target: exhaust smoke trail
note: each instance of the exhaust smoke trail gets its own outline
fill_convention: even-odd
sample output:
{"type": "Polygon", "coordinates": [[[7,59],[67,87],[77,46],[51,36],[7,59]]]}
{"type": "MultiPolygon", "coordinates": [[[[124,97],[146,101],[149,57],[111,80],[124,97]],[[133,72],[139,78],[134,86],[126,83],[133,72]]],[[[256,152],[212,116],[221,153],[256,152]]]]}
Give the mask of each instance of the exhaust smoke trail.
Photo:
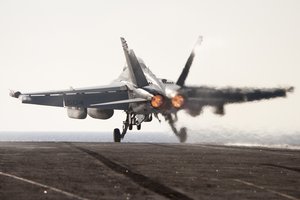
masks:
{"type": "MultiPolygon", "coordinates": [[[[202,36],[200,36],[197,41],[192,51],[189,56],[187,61],[176,83],[181,88],[177,91],[180,96],[184,97],[185,104],[183,108],[190,116],[195,117],[201,114],[203,107],[207,106],[211,106],[215,108],[214,114],[223,115],[225,114],[224,105],[231,103],[240,103],[247,102],[256,101],[264,99],[270,99],[278,97],[286,97],[288,92],[293,92],[294,88],[293,87],[285,88],[272,88],[268,89],[262,88],[261,89],[255,88],[232,88],[234,87],[220,88],[203,86],[197,87],[191,87],[184,85],[187,78],[194,59],[196,55],[196,51],[202,42],[202,36]]],[[[163,114],[170,125],[175,135],[179,138],[182,143],[187,139],[186,127],[181,128],[179,132],[175,125],[177,118],[177,111],[173,114],[163,114]]]]}
{"type": "MultiPolygon", "coordinates": [[[[203,107],[207,106],[211,106],[215,108],[214,114],[223,115],[225,114],[224,105],[231,103],[239,103],[256,101],[261,100],[269,100],[273,98],[280,97],[286,97],[288,92],[293,92],[294,88],[293,87],[287,88],[271,88],[267,89],[247,88],[234,88],[230,87],[226,88],[220,88],[201,86],[203,87],[184,87],[180,90],[180,94],[186,97],[186,102],[183,108],[190,116],[195,117],[202,113],[203,107]]],[[[183,127],[178,130],[176,127],[176,123],[178,120],[177,113],[168,114],[164,115],[165,119],[169,124],[171,128],[175,135],[179,138],[180,142],[185,142],[187,139],[187,128],[183,127]]]]}
{"type": "Polygon", "coordinates": [[[278,97],[286,97],[288,92],[293,92],[294,88],[293,87],[287,88],[272,88],[268,89],[246,88],[230,88],[232,87],[224,88],[220,88],[201,86],[203,87],[188,87],[182,88],[180,92],[187,97],[187,102],[184,108],[193,118],[201,114],[202,108],[205,106],[211,106],[215,107],[215,114],[223,115],[225,114],[224,109],[224,105],[231,103],[239,103],[256,101],[261,100],[267,100],[278,97]]]}

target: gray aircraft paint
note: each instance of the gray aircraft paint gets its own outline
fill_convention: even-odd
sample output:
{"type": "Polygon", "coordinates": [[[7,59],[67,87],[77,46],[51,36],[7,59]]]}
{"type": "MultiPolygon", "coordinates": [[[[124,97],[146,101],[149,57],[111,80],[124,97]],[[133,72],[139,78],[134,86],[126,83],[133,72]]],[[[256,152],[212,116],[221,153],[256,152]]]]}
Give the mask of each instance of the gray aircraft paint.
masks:
{"type": "MultiPolygon", "coordinates": [[[[279,97],[285,97],[287,92],[293,92],[293,87],[287,88],[274,88],[268,89],[246,88],[227,88],[201,87],[190,87],[185,85],[185,81],[187,77],[195,55],[195,50],[202,41],[202,37],[200,37],[188,59],[179,78],[176,83],[166,79],[158,79],[142,61],[136,57],[133,50],[129,50],[125,39],[121,37],[121,41],[125,55],[127,65],[119,77],[109,85],[100,87],[72,89],[68,90],[54,91],[31,93],[11,92],[10,96],[21,99],[22,103],[52,106],[65,107],[69,108],[68,112],[71,112],[71,116],[76,118],[76,113],[72,116],[72,106],[75,112],[84,110],[90,108],[97,108],[98,116],[104,116],[103,119],[111,117],[113,112],[108,110],[123,110],[128,114],[124,123],[124,128],[121,136],[124,138],[127,128],[131,129],[133,125],[137,125],[138,129],[141,127],[141,123],[152,121],[152,113],[157,118],[157,114],[161,114],[168,123],[175,134],[183,143],[187,137],[187,128],[183,127],[178,130],[175,125],[177,118],[177,112],[182,109],[186,110],[191,116],[196,116],[200,114],[204,106],[211,106],[215,107],[215,113],[221,115],[225,114],[224,105],[231,103],[239,103],[279,97]],[[182,107],[178,108],[172,107],[171,100],[178,94],[184,96],[184,103],[182,107]],[[163,96],[163,105],[158,108],[151,107],[151,99],[157,95],[163,96]],[[101,108],[104,112],[101,114],[101,108]]],[[[85,113],[77,113],[79,119],[87,117],[85,113]]]]}

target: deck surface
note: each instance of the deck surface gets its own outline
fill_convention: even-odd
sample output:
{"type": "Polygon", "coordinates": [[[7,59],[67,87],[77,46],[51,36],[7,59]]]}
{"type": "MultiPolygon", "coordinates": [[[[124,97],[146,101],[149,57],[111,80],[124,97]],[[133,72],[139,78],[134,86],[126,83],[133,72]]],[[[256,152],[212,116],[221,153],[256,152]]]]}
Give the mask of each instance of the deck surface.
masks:
{"type": "Polygon", "coordinates": [[[195,144],[169,144],[147,143],[123,143],[119,144],[105,143],[23,142],[0,142],[0,199],[97,199],[294,199],[300,199],[300,150],[258,148],[219,146],[195,144]]]}

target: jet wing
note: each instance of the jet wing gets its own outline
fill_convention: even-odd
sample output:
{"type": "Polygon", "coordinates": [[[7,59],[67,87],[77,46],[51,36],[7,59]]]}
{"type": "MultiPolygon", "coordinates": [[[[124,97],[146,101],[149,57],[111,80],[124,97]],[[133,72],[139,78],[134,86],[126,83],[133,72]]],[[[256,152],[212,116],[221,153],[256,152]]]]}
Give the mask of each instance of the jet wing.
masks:
{"type": "Polygon", "coordinates": [[[240,103],[254,101],[279,97],[285,97],[288,92],[292,92],[294,88],[272,88],[268,89],[246,88],[224,88],[202,87],[185,87],[181,89],[181,93],[186,97],[187,101],[185,105],[185,109],[193,116],[200,114],[202,107],[207,106],[212,106],[216,108],[215,114],[224,114],[224,105],[231,103],[240,103]]]}
{"type": "Polygon", "coordinates": [[[86,108],[91,107],[95,108],[116,109],[125,110],[129,107],[129,103],[136,102],[141,102],[141,99],[130,99],[128,93],[128,89],[125,84],[120,82],[121,83],[114,83],[109,85],[97,87],[89,88],[84,88],[64,90],[29,93],[12,92],[9,94],[13,97],[19,98],[22,102],[22,103],[33,104],[50,106],[63,107],[81,107],[86,108]]]}

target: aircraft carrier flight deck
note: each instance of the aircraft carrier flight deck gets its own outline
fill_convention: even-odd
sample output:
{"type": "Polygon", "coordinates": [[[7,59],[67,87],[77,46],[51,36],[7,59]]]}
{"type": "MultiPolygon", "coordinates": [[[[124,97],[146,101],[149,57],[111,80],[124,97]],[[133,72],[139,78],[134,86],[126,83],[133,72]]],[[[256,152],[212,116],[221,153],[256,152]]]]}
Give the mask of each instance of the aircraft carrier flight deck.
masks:
{"type": "Polygon", "coordinates": [[[35,199],[148,199],[283,199],[300,199],[300,150],[263,148],[257,147],[238,147],[195,144],[130,143],[80,143],[58,142],[0,142],[0,200],[35,199]]]}

